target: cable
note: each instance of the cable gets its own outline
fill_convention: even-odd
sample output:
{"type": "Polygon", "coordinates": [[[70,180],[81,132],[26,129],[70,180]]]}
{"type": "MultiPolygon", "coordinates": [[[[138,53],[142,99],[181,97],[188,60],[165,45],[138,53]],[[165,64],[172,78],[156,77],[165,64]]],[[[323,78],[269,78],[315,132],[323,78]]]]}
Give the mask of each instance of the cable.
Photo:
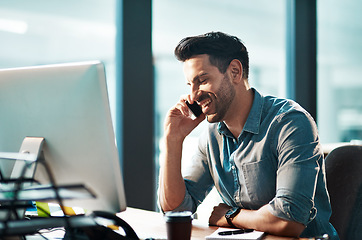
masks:
{"type": "MultiPolygon", "coordinates": [[[[54,232],[58,231],[62,231],[65,232],[65,229],[61,227],[55,227],[57,228],[52,228],[42,229],[42,231],[38,231],[37,234],[38,234],[43,238],[47,240],[50,239],[48,238],[45,236],[43,235],[45,234],[54,232]]],[[[52,237],[51,239],[57,239],[53,237],[52,237]]],[[[60,238],[58,239],[62,239],[64,238],[60,238]]]]}

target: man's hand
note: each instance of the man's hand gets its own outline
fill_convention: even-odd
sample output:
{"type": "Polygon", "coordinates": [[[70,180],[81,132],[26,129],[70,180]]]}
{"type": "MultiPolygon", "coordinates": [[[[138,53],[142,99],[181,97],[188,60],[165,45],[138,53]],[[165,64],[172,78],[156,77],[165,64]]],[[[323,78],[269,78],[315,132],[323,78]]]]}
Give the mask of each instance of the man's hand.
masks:
{"type": "Polygon", "coordinates": [[[165,120],[164,126],[165,134],[166,138],[170,137],[175,140],[179,140],[183,141],[184,138],[200,123],[205,119],[205,114],[202,113],[200,116],[195,119],[191,118],[190,110],[184,101],[190,101],[189,96],[182,96],[179,102],[173,107],[169,110],[165,120]]]}
{"type": "Polygon", "coordinates": [[[226,212],[231,208],[231,207],[223,203],[221,203],[217,206],[214,206],[213,210],[209,219],[209,225],[213,226],[226,227],[230,227],[225,217],[226,212]]]}

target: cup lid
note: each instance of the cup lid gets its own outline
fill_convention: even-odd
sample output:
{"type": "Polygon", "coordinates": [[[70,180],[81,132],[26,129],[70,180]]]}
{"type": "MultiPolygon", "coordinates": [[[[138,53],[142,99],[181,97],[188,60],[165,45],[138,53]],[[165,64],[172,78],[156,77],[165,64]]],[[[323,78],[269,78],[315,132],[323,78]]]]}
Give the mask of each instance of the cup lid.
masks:
{"type": "Polygon", "coordinates": [[[164,217],[165,217],[166,222],[180,222],[192,220],[192,212],[188,211],[178,212],[173,212],[169,211],[171,212],[166,212],[164,217]]]}

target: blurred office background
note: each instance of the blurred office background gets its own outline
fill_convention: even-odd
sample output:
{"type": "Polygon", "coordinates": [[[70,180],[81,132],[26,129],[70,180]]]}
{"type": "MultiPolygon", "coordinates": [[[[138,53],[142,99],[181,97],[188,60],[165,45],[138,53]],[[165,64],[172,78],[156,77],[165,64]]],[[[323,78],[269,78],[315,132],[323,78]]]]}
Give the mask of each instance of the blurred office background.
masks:
{"type": "MultiPolygon", "coordinates": [[[[4,68],[99,59],[105,63],[112,112],[114,121],[123,121],[128,113],[116,113],[125,109],[119,107],[123,90],[116,86],[128,82],[137,82],[137,91],[128,94],[139,96],[142,102],[150,104],[153,114],[142,115],[142,121],[152,123],[152,130],[146,130],[153,135],[141,144],[151,146],[145,157],[134,157],[124,156],[120,153],[123,163],[132,161],[136,163],[123,170],[144,179],[139,181],[150,189],[151,193],[141,199],[143,189],[134,190],[132,177],[125,176],[126,192],[130,197],[129,205],[148,209],[155,208],[155,196],[163,119],[168,109],[178,101],[179,96],[189,92],[182,71],[182,65],[173,57],[173,50],[180,39],[186,36],[201,34],[210,31],[223,31],[239,37],[248,48],[250,57],[250,83],[265,95],[270,94],[282,97],[294,97],[290,92],[294,85],[288,82],[290,47],[290,30],[291,2],[299,1],[277,0],[273,1],[263,0],[252,1],[242,0],[152,0],[135,1],[131,0],[79,0],[75,1],[65,0],[48,1],[44,0],[6,0],[0,2],[0,68],[4,68]],[[137,39],[145,39],[149,42],[152,56],[149,61],[152,71],[147,70],[148,77],[144,79],[128,79],[118,71],[128,71],[124,64],[133,55],[121,41],[129,34],[139,34],[135,30],[141,25],[141,33],[137,39]],[[152,88],[142,89],[146,80],[152,84],[152,88]],[[132,23],[125,22],[128,16],[136,18],[132,23]],[[138,13],[138,8],[148,13],[146,15],[138,13]],[[146,162],[151,168],[142,169],[146,162]],[[132,167],[138,166],[138,170],[133,173],[132,167]],[[151,95],[143,94],[148,91],[152,91],[151,95]],[[147,95],[147,99],[142,99],[142,95],[147,95]],[[137,18],[142,20],[139,26],[137,18]],[[147,31],[142,31],[144,25],[147,31]],[[153,174],[147,175],[150,170],[153,174]]],[[[306,99],[310,98],[308,92],[316,91],[315,114],[322,143],[348,142],[362,139],[362,19],[360,12],[362,8],[362,2],[358,0],[316,0],[316,66],[316,87],[302,86],[306,99]]],[[[185,156],[189,156],[204,123],[187,138],[185,156]]],[[[125,131],[119,131],[117,136],[128,142],[139,141],[140,136],[124,136],[125,131]]],[[[143,107],[137,102],[133,107],[142,113],[143,107]]],[[[143,72],[143,66],[141,62],[136,68],[143,72]]],[[[128,147],[122,144],[121,151],[127,151],[128,147]]],[[[297,62],[301,65],[308,65],[310,62],[297,62]]]]}

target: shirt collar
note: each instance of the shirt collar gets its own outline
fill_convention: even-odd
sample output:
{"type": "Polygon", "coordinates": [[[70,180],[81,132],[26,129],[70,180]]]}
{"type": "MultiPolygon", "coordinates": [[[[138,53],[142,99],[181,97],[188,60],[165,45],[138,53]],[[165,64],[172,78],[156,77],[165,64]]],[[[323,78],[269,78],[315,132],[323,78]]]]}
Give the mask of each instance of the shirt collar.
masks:
{"type": "MultiPolygon", "coordinates": [[[[258,134],[259,133],[261,118],[264,101],[263,97],[256,89],[252,88],[254,92],[254,98],[251,110],[250,111],[246,122],[244,126],[243,131],[246,131],[254,134],[258,134]]],[[[226,126],[224,122],[219,122],[218,126],[218,130],[220,134],[224,134],[228,135],[229,131],[226,126]]]]}

